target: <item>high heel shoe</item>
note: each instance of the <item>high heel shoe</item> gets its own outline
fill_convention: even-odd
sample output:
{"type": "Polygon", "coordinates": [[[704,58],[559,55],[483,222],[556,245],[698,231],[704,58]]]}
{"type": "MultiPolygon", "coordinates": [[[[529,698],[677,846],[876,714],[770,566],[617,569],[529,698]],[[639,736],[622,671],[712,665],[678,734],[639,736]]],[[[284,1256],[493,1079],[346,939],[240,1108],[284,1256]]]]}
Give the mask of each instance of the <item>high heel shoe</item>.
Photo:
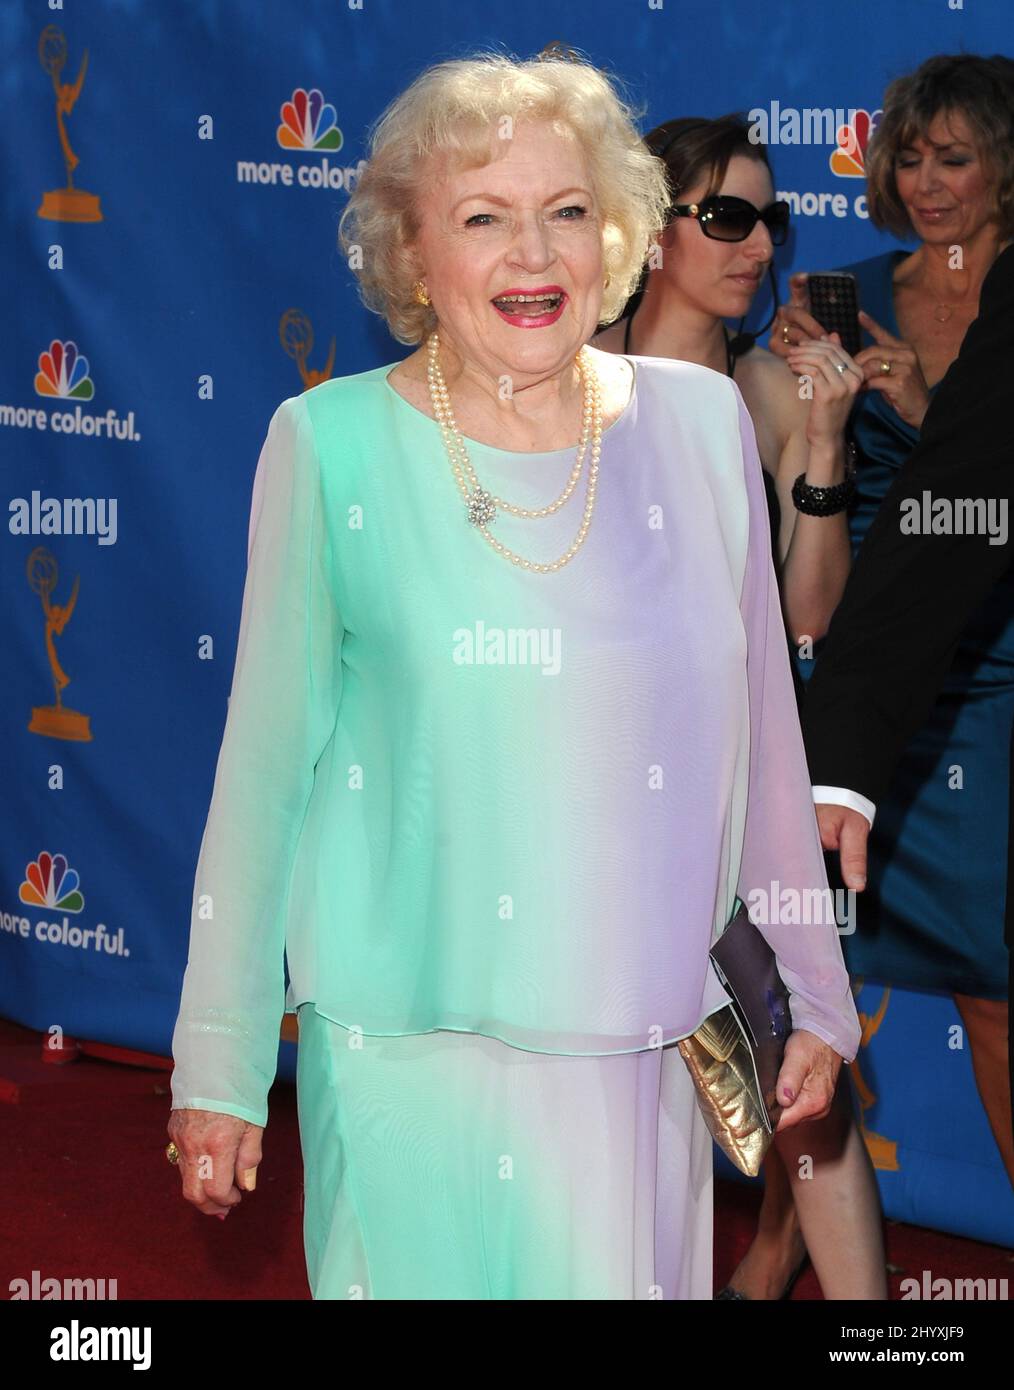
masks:
{"type": "MultiPolygon", "coordinates": [[[[789,1299],[794,1287],[809,1259],[808,1252],[804,1252],[803,1256],[790,1276],[777,1302],[789,1299]]],[[[714,1301],[752,1301],[748,1295],[734,1288],[731,1284],[726,1284],[714,1297],[714,1301]]]]}

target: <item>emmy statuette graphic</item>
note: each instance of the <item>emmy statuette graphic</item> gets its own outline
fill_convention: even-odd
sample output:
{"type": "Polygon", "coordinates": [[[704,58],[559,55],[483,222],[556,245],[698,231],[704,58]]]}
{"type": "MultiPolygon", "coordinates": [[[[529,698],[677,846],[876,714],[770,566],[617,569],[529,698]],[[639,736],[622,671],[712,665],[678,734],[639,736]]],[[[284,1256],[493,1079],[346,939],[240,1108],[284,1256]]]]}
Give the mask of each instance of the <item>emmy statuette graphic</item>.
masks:
{"type": "Polygon", "coordinates": [[[74,85],[61,82],[60,75],[67,60],[67,44],[63,32],[55,25],[46,26],[40,37],[38,50],[41,66],[51,77],[56,98],[56,118],[60,142],[67,173],[66,188],[45,192],[37,212],[38,217],[56,221],[86,223],[103,221],[98,195],[74,188],[73,173],[80,161],[70,145],[63,116],[72,111],[80,94],[88,64],[87,49],[74,85]]]}
{"type": "MultiPolygon", "coordinates": [[[[878,1097],[862,1077],[858,1057],[849,1065],[861,1108],[860,1130],[875,1168],[882,1171],[898,1171],[900,1167],[898,1159],[896,1142],[867,1128],[865,1120],[866,1112],[875,1104],[878,1097]]],[[[879,1006],[873,1015],[859,1010],[859,1018],[861,1026],[861,1049],[866,1047],[878,1031],[887,1011],[891,990],[889,986],[883,990],[879,1006]]],[[[860,994],[863,984],[862,978],[855,981],[855,995],[860,994]]]]}
{"type": "Polygon", "coordinates": [[[79,586],[79,576],[75,579],[69,602],[65,605],[51,604],[50,599],[58,581],[58,567],[54,556],[44,547],[39,546],[29,554],[26,568],[29,585],[40,597],[45,617],[45,643],[55,689],[55,705],[33,708],[28,730],[49,737],[88,742],[92,739],[88,716],[65,707],[62,702],[62,692],[70,680],[59,664],[53,636],[61,636],[75,608],[79,586]]]}
{"type": "Polygon", "coordinates": [[[283,350],[297,362],[304,390],[330,379],[334,364],[336,348],[336,340],[332,338],[328,359],[323,369],[318,370],[307,367],[307,360],[314,347],[314,335],[312,325],[307,315],[296,309],[290,309],[282,316],[279,326],[279,334],[283,350]]]}

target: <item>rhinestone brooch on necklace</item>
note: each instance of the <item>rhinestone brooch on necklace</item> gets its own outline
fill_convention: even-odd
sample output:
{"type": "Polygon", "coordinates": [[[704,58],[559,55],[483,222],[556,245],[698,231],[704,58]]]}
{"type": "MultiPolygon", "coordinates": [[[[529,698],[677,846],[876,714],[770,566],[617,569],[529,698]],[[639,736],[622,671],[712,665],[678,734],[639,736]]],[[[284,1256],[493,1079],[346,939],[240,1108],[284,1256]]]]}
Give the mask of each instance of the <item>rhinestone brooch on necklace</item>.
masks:
{"type": "Polygon", "coordinates": [[[441,428],[445,446],[465,506],[467,519],[497,552],[518,566],[537,573],[555,572],[570,561],[583,543],[591,523],[596,495],[602,432],[602,417],[600,384],[589,354],[584,347],[579,350],[576,361],[583,385],[584,401],[582,432],[576,460],[565,488],[555,501],[542,508],[528,509],[510,503],[483,488],[476,475],[455,420],[440,365],[438,332],[434,331],[428,340],[428,384],[434,413],[441,428]],[[575,539],[564,555],[552,562],[540,563],[526,559],[502,544],[487,528],[500,510],[521,518],[532,519],[553,514],[566,503],[577,485],[589,447],[591,451],[583,517],[575,539]]]}

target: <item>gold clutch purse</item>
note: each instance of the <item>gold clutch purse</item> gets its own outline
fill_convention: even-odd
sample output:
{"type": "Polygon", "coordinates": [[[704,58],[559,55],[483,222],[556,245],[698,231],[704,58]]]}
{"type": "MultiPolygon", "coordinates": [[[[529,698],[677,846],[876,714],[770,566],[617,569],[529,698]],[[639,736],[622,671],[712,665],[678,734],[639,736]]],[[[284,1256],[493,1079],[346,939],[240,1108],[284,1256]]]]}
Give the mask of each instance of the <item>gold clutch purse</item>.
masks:
{"type": "Polygon", "coordinates": [[[712,1137],[741,1172],[756,1178],[774,1135],[780,1109],[775,1099],[777,1079],[791,1027],[788,992],[778,973],[775,955],[749,917],[745,906],[741,903],[710,955],[732,1002],[708,1017],[693,1034],[677,1043],[697,1090],[698,1105],[712,1137]]]}

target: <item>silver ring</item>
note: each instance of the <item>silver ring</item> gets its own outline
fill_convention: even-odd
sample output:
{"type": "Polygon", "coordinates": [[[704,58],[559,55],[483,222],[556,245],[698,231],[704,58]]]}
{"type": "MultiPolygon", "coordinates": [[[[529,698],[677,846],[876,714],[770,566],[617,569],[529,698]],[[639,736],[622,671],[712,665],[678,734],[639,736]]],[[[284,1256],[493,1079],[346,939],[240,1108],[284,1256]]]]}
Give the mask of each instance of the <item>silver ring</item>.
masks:
{"type": "Polygon", "coordinates": [[[836,362],[833,364],[838,373],[843,375],[847,368],[847,364],[843,363],[836,362]]]}

